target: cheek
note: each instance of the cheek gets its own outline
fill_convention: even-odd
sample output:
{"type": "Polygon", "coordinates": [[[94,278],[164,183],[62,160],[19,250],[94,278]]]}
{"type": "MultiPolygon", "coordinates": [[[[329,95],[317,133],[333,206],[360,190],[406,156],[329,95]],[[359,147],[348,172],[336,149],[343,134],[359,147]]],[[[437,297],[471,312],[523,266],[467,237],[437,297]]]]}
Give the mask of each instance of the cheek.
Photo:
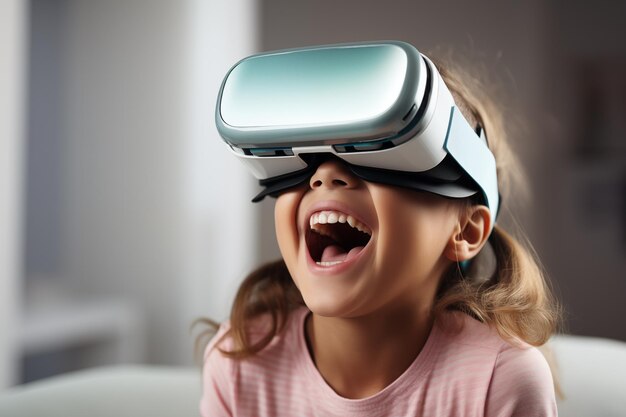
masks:
{"type": "Polygon", "coordinates": [[[288,267],[296,259],[298,251],[298,246],[299,238],[297,230],[297,211],[299,204],[301,193],[293,192],[282,193],[277,199],[274,213],[275,221],[275,226],[276,236],[280,251],[288,267]]]}
{"type": "Polygon", "coordinates": [[[433,198],[427,195],[413,194],[413,192],[399,192],[391,190],[384,190],[387,195],[381,195],[380,211],[385,220],[381,236],[383,240],[381,247],[385,249],[383,258],[398,266],[398,270],[393,272],[399,274],[403,271],[410,270],[415,272],[420,271],[428,274],[442,256],[449,236],[454,227],[453,216],[446,203],[437,198],[433,198]]]}

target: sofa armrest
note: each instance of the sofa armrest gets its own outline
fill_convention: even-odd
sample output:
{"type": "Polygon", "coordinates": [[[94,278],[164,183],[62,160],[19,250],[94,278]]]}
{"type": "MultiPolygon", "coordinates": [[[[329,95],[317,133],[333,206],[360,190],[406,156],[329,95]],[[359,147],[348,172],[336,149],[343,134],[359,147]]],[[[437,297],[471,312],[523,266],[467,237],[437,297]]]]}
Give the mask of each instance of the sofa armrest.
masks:
{"type": "Polygon", "coordinates": [[[626,416],[626,343],[608,339],[581,336],[565,335],[552,337],[550,342],[556,361],[559,376],[565,398],[558,403],[559,414],[566,417],[589,416],[597,416],[610,417],[626,416]]]}
{"type": "Polygon", "coordinates": [[[39,416],[54,417],[126,417],[151,416],[149,417],[199,416],[198,406],[201,388],[201,377],[199,369],[146,366],[119,366],[92,369],[63,375],[16,387],[0,393],[0,416],[23,417],[39,416]]]}

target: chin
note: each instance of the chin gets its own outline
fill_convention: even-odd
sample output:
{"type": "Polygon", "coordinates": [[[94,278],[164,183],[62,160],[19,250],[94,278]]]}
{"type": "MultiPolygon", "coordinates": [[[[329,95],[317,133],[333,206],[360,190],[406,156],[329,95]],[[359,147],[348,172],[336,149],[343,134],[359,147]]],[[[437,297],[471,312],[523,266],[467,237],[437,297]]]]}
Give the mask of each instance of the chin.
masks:
{"type": "Polygon", "coordinates": [[[358,307],[355,301],[347,298],[347,294],[343,292],[318,289],[314,291],[302,292],[304,301],[309,310],[313,312],[316,315],[324,317],[351,317],[355,315],[355,312],[358,307]]]}

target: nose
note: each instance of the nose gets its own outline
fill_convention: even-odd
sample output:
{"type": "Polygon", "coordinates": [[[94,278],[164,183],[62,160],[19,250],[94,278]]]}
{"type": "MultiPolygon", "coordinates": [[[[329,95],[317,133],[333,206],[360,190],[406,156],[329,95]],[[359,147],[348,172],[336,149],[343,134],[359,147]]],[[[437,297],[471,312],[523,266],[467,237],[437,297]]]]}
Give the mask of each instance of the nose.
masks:
{"type": "Polygon", "coordinates": [[[358,180],[343,163],[337,160],[329,160],[320,164],[313,176],[311,178],[309,183],[311,189],[322,188],[320,187],[335,188],[354,188],[357,186],[358,180]]]}

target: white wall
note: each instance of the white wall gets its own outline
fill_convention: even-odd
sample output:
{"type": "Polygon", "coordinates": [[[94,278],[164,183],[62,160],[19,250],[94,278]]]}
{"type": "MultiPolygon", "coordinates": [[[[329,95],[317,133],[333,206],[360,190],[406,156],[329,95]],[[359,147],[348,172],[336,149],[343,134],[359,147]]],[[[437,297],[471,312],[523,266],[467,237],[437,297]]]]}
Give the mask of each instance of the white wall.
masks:
{"type": "MultiPolygon", "coordinates": [[[[185,220],[183,260],[184,269],[183,292],[183,325],[201,316],[220,321],[227,318],[233,298],[240,281],[258,262],[257,234],[258,228],[255,219],[255,207],[250,201],[255,192],[253,177],[235,157],[230,154],[217,132],[214,121],[216,99],[221,82],[226,73],[237,61],[258,50],[257,0],[215,1],[191,0],[187,9],[186,22],[187,31],[185,64],[184,123],[186,127],[184,149],[184,197],[183,216],[185,220]]],[[[188,363],[192,346],[187,327],[181,327],[180,339],[187,342],[181,352],[181,362],[188,363]]]]}
{"type": "Polygon", "coordinates": [[[21,275],[21,232],[22,182],[23,129],[24,79],[26,40],[25,33],[26,3],[21,0],[6,0],[0,3],[0,101],[0,325],[0,390],[11,385],[17,377],[16,336],[20,292],[19,287],[19,279],[21,275]]]}
{"type": "Polygon", "coordinates": [[[213,108],[218,85],[227,68],[254,48],[254,0],[222,2],[193,0],[185,1],[88,2],[71,0],[69,6],[65,101],[63,194],[66,199],[62,223],[67,225],[64,253],[67,279],[73,287],[89,293],[122,295],[144,309],[148,320],[148,361],[169,364],[191,362],[191,344],[188,328],[192,318],[202,315],[220,319],[225,317],[236,284],[254,259],[249,214],[252,181],[246,171],[229,155],[214,129],[213,108]]]}
{"type": "Polygon", "coordinates": [[[176,352],[177,342],[171,335],[179,321],[180,286],[175,284],[180,270],[181,210],[182,122],[181,100],[182,76],[180,69],[183,29],[181,8],[173,2],[157,2],[152,8],[146,1],[124,2],[87,2],[75,0],[69,6],[65,92],[64,181],[66,201],[63,222],[67,227],[65,245],[67,276],[73,287],[87,294],[112,294],[124,296],[146,311],[148,322],[149,361],[166,361],[176,352]]]}

